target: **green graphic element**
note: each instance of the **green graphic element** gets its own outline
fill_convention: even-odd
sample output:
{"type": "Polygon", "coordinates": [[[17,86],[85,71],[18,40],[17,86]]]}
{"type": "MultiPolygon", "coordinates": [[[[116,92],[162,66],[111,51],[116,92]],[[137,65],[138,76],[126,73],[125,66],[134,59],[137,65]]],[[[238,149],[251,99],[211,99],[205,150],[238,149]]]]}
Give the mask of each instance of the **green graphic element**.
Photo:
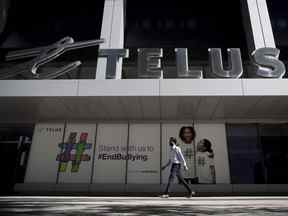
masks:
{"type": "Polygon", "coordinates": [[[68,138],[67,142],[58,144],[60,149],[61,147],[61,153],[57,155],[57,159],[56,160],[60,162],[59,167],[59,172],[66,172],[67,170],[68,164],[71,160],[72,163],[71,172],[79,172],[81,162],[86,161],[90,161],[91,159],[90,155],[86,154],[84,154],[85,150],[90,149],[92,148],[92,144],[87,142],[88,133],[86,133],[82,132],[80,136],[79,142],[77,144],[76,141],[77,133],[75,132],[71,132],[68,138]],[[76,151],[73,155],[72,151],[74,150],[76,151]]]}

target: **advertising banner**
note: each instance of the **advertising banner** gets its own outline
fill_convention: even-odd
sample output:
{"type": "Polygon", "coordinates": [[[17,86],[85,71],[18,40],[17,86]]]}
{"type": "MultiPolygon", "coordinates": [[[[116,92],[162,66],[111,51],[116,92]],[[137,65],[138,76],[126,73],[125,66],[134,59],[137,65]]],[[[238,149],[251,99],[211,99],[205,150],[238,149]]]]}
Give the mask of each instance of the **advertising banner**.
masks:
{"type": "Polygon", "coordinates": [[[96,151],[94,164],[93,183],[113,183],[124,184],[126,175],[126,160],[127,150],[128,128],[128,124],[99,124],[97,128],[96,151]]]}
{"type": "MultiPolygon", "coordinates": [[[[196,177],[195,149],[195,135],[194,131],[193,122],[192,123],[182,124],[163,124],[162,127],[162,167],[169,161],[170,157],[170,150],[169,141],[170,137],[176,138],[177,144],[181,149],[184,157],[188,166],[188,170],[186,171],[183,170],[183,175],[184,179],[188,182],[193,183],[197,182],[196,177]]],[[[170,172],[170,167],[169,167],[162,171],[162,183],[167,183],[170,172]]],[[[173,182],[176,183],[178,182],[173,182]]]]}
{"type": "MultiPolygon", "coordinates": [[[[140,124],[98,124],[96,130],[96,124],[70,123],[64,128],[64,123],[45,123],[37,124],[35,128],[25,181],[31,183],[36,182],[56,183],[58,178],[58,183],[92,183],[105,183],[126,184],[146,184],[167,184],[170,172],[170,166],[164,170],[160,170],[171,158],[171,148],[168,143],[171,137],[176,139],[176,144],[181,150],[187,164],[188,170],[182,169],[184,180],[189,184],[230,184],[230,177],[225,124],[217,123],[188,123],[140,124]]],[[[179,183],[176,179],[175,184],[179,183]]]]}
{"type": "Polygon", "coordinates": [[[196,156],[197,166],[196,164],[197,175],[199,179],[199,183],[208,184],[212,183],[223,184],[229,184],[230,182],[229,162],[228,155],[226,133],[226,129],[225,124],[209,123],[210,124],[195,123],[196,139],[196,150],[197,148],[196,156]]]}
{"type": "Polygon", "coordinates": [[[95,143],[96,124],[86,124],[68,123],[66,127],[65,134],[64,142],[60,143],[56,148],[61,152],[57,155],[55,155],[55,159],[58,163],[59,167],[59,183],[90,183],[93,155],[95,143]]]}
{"type": "Polygon", "coordinates": [[[34,133],[30,152],[29,157],[27,169],[25,179],[25,183],[56,183],[58,167],[58,161],[56,160],[56,156],[60,151],[58,145],[63,142],[64,123],[40,123],[35,125],[34,133]]]}
{"type": "Polygon", "coordinates": [[[129,134],[128,161],[128,184],[134,183],[145,184],[160,184],[160,124],[131,124],[129,134]]]}
{"type": "MultiPolygon", "coordinates": [[[[229,166],[226,139],[226,135],[225,124],[196,124],[190,123],[192,124],[162,124],[162,167],[169,161],[170,153],[169,139],[172,137],[176,138],[177,144],[180,148],[187,164],[188,170],[186,171],[182,168],[183,177],[188,184],[207,184],[226,183],[230,183],[229,166]]],[[[166,168],[162,173],[162,183],[167,183],[170,172],[170,168],[166,168]]],[[[173,183],[179,183],[177,180],[173,183]]]]}

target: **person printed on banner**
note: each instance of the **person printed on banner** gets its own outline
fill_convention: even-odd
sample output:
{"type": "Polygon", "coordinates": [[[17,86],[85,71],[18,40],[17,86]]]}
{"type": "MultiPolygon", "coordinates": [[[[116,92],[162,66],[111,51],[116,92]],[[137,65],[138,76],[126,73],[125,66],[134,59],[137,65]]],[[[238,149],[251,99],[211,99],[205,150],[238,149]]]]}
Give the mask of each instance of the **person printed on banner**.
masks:
{"type": "Polygon", "coordinates": [[[183,152],[183,154],[187,162],[188,167],[189,165],[189,170],[185,171],[184,171],[183,175],[185,180],[188,184],[193,184],[197,183],[196,173],[195,154],[195,146],[194,142],[196,135],[196,133],[193,127],[191,126],[184,126],[180,128],[179,135],[180,141],[181,142],[177,143],[181,148],[183,152]]]}
{"type": "Polygon", "coordinates": [[[214,152],[212,148],[212,143],[207,139],[203,139],[198,142],[197,147],[196,159],[197,163],[197,172],[198,180],[200,184],[215,184],[216,182],[216,175],[214,161],[214,152]]]}

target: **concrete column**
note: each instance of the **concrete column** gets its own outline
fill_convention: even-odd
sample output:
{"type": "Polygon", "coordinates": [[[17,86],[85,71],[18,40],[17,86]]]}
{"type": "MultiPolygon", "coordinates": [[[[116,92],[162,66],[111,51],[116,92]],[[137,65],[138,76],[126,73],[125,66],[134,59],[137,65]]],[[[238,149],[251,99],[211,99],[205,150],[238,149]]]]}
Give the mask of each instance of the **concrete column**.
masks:
{"type": "Polygon", "coordinates": [[[257,0],[258,5],[258,9],[261,23],[265,47],[271,47],[275,48],[276,47],[274,38],[273,31],[270,18],[266,0],[257,0]]]}
{"type": "Polygon", "coordinates": [[[265,47],[275,47],[275,42],[272,29],[271,23],[267,6],[266,0],[247,0],[242,2],[243,4],[243,16],[245,28],[247,34],[248,42],[248,49],[250,53],[251,54],[254,50],[265,47]]]}
{"type": "MultiPolygon", "coordinates": [[[[124,5],[124,0],[105,0],[104,10],[103,17],[101,33],[101,38],[105,38],[106,42],[100,45],[100,49],[118,49],[124,47],[124,9],[125,3],[124,5]]],[[[98,61],[96,75],[96,79],[101,80],[106,79],[106,70],[107,60],[104,58],[98,58],[98,61]]],[[[122,75],[122,60],[118,60],[117,67],[115,79],[121,79],[122,75]]]]}
{"type": "MultiPolygon", "coordinates": [[[[269,14],[266,0],[245,0],[241,1],[243,10],[243,16],[246,35],[247,36],[248,50],[252,62],[254,61],[252,58],[252,53],[256,50],[262,48],[276,48],[271,22],[269,14]]],[[[247,65],[247,73],[248,77],[255,78],[255,71],[259,69],[253,64],[247,65]]]]}

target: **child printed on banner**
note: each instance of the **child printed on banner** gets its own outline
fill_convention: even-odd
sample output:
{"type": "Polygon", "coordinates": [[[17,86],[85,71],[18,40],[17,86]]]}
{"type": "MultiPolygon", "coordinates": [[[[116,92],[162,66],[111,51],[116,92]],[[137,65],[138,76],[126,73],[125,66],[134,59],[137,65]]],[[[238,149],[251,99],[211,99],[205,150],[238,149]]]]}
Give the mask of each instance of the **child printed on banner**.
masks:
{"type": "Polygon", "coordinates": [[[216,177],[214,161],[214,152],[212,148],[212,143],[207,139],[203,139],[198,142],[197,147],[196,159],[197,167],[197,172],[198,180],[200,184],[215,184],[216,182],[216,177]]]}

